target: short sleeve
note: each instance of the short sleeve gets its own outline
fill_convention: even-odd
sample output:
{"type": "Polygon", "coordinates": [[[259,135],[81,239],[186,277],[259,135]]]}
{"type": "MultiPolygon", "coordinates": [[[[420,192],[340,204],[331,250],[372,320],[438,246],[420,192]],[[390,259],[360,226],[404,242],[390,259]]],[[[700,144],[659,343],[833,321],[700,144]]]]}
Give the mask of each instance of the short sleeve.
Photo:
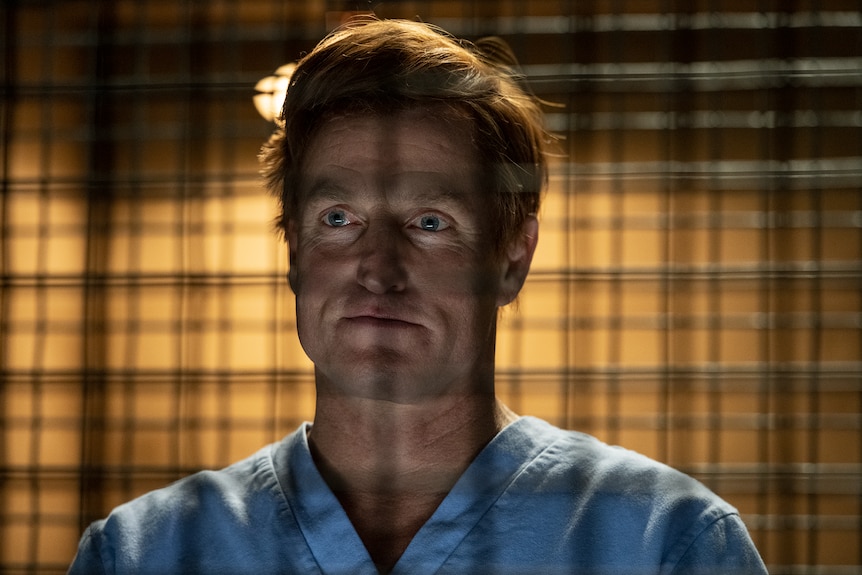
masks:
{"type": "Polygon", "coordinates": [[[103,521],[97,521],[89,526],[85,531],[81,538],[77,553],[66,575],[105,575],[108,573],[103,562],[101,539],[103,521]]]}
{"type": "Polygon", "coordinates": [[[737,514],[728,514],[720,517],[711,523],[696,536],[670,572],[674,575],[767,575],[767,570],[749,535],[745,526],[737,514]]]}

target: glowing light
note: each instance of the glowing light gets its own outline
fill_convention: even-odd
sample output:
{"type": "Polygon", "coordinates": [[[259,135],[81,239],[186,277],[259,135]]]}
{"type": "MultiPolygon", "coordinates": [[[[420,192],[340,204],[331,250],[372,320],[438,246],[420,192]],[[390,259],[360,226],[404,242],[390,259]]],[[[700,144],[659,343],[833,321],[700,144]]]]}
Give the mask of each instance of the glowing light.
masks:
{"type": "Polygon", "coordinates": [[[282,66],[277,69],[274,75],[268,76],[262,79],[256,84],[255,89],[259,93],[254,96],[254,103],[257,110],[266,120],[278,123],[278,119],[280,115],[291,77],[297,65],[290,63],[282,66]]]}

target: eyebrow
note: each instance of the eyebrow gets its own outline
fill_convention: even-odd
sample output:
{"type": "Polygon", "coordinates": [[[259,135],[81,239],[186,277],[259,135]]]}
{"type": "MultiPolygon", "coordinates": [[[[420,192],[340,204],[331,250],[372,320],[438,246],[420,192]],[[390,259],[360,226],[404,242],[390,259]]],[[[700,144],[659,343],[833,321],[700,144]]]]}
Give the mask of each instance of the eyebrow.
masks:
{"type": "MultiPolygon", "coordinates": [[[[397,194],[415,201],[433,203],[443,202],[461,205],[466,205],[467,191],[448,185],[444,182],[445,178],[433,178],[433,172],[409,172],[410,176],[421,176],[421,185],[417,188],[408,186],[403,193],[397,194]]],[[[339,182],[337,178],[333,178],[327,175],[323,175],[314,179],[308,184],[301,187],[302,200],[306,202],[313,201],[341,201],[356,193],[348,187],[339,182]]]]}
{"type": "Polygon", "coordinates": [[[463,207],[468,207],[468,203],[466,199],[466,193],[457,191],[451,188],[446,187],[444,188],[435,188],[431,191],[420,191],[410,195],[409,197],[418,203],[426,203],[430,204],[437,203],[443,203],[449,205],[455,205],[463,207]]]}
{"type": "Polygon", "coordinates": [[[341,185],[334,179],[326,176],[316,178],[307,185],[303,182],[299,188],[299,196],[300,200],[306,202],[312,200],[330,200],[334,201],[342,199],[350,193],[348,189],[341,185]]]}

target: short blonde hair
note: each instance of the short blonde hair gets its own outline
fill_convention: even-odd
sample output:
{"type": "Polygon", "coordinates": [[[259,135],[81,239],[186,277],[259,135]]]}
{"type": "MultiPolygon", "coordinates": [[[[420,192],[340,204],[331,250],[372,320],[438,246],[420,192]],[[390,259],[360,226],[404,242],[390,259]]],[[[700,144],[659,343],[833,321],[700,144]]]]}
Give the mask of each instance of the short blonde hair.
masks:
{"type": "Polygon", "coordinates": [[[477,151],[492,185],[486,190],[498,234],[493,240],[498,249],[507,246],[529,215],[537,213],[547,176],[544,148],[548,140],[539,103],[521,84],[516,60],[504,41],[492,38],[471,43],[456,39],[436,27],[424,23],[395,20],[364,19],[350,23],[328,35],[296,66],[275,132],[261,150],[260,159],[267,188],[280,200],[281,213],[276,223],[282,230],[297,215],[303,155],[320,125],[331,116],[353,113],[385,114],[422,105],[445,104],[472,122],[477,151]]]}

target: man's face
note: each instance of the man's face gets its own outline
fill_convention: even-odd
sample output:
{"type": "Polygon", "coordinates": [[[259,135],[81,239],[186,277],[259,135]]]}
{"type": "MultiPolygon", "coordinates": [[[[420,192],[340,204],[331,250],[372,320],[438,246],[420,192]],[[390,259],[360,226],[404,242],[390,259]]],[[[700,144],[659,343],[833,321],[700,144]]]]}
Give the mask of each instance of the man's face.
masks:
{"type": "Polygon", "coordinates": [[[315,364],[319,390],[408,403],[424,396],[475,391],[492,383],[496,311],[516,294],[504,289],[505,257],[494,256],[487,200],[483,194],[478,159],[467,123],[447,120],[442,107],[401,112],[388,117],[354,115],[330,120],[320,128],[305,154],[298,217],[287,228],[291,255],[291,284],[296,292],[298,331],[303,348],[315,364]]]}

